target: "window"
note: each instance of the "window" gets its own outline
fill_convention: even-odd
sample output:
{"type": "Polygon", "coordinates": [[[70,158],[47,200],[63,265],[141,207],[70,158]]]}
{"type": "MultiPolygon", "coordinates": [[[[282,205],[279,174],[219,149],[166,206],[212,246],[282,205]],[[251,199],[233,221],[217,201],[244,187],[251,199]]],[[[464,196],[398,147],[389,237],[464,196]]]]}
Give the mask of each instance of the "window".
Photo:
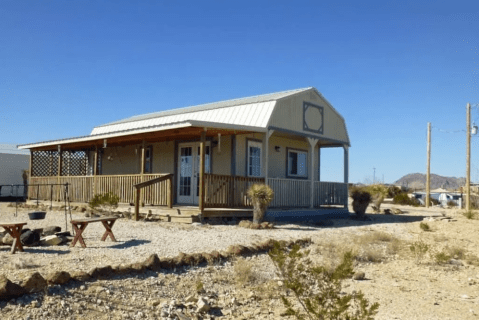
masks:
{"type": "Polygon", "coordinates": [[[152,163],[153,147],[151,146],[149,146],[145,148],[145,160],[144,169],[144,173],[152,173],[152,163]]]}
{"type": "Polygon", "coordinates": [[[307,178],[307,157],[308,153],[304,151],[294,150],[288,150],[287,167],[287,175],[291,177],[298,177],[307,178]]]}
{"type": "Polygon", "coordinates": [[[254,176],[258,177],[261,176],[261,157],[262,143],[260,142],[252,141],[248,141],[247,146],[247,176],[254,176]]]}

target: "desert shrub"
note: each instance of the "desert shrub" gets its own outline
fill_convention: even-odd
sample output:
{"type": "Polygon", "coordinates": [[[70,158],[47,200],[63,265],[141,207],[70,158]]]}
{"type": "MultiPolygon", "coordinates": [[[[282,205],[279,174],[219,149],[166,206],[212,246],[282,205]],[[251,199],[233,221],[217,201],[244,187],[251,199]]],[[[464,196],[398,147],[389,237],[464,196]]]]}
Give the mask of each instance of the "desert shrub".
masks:
{"type": "Polygon", "coordinates": [[[307,318],[312,319],[372,319],[379,307],[379,303],[370,304],[361,291],[349,294],[342,293],[342,281],[353,274],[353,260],[351,251],[345,253],[340,264],[333,270],[328,270],[324,267],[312,265],[308,257],[309,251],[300,251],[298,244],[289,250],[276,242],[274,248],[270,251],[269,255],[283,280],[285,288],[291,290],[297,303],[293,302],[287,295],[281,294],[281,300],[287,309],[286,314],[301,319],[307,318]]]}
{"type": "Polygon", "coordinates": [[[382,203],[384,200],[384,195],[381,193],[377,193],[372,197],[372,201],[375,208],[375,212],[379,213],[380,211],[380,207],[382,203]]]}
{"type": "Polygon", "coordinates": [[[418,200],[416,199],[410,198],[407,193],[400,193],[396,195],[395,195],[393,199],[393,204],[406,205],[419,206],[420,204],[418,200]]]}
{"type": "Polygon", "coordinates": [[[235,261],[234,266],[234,270],[235,280],[236,280],[238,284],[244,285],[246,284],[254,281],[255,277],[253,270],[253,266],[251,262],[243,258],[239,258],[235,261]]]}
{"type": "Polygon", "coordinates": [[[468,254],[466,258],[466,262],[471,265],[478,266],[479,266],[479,257],[476,255],[472,254],[468,254]]]}
{"type": "Polygon", "coordinates": [[[110,192],[109,193],[101,194],[97,194],[90,200],[89,205],[92,209],[99,209],[102,211],[107,211],[111,212],[118,207],[119,200],[119,196],[116,195],[110,192]]]}
{"type": "Polygon", "coordinates": [[[431,231],[431,230],[430,226],[426,223],[425,222],[421,222],[419,226],[421,230],[426,231],[431,231]]]}
{"type": "Polygon", "coordinates": [[[463,215],[468,219],[474,219],[476,215],[476,212],[472,210],[468,210],[464,212],[463,215]]]}
{"type": "Polygon", "coordinates": [[[386,197],[389,198],[393,198],[398,194],[402,193],[402,191],[400,187],[394,186],[389,186],[388,188],[386,197]]]}
{"type": "Polygon", "coordinates": [[[372,184],[374,185],[370,185],[363,187],[364,191],[366,191],[373,195],[379,194],[384,198],[387,196],[388,192],[388,187],[384,186],[386,185],[378,184],[372,184]]]}
{"type": "Polygon", "coordinates": [[[446,249],[448,253],[452,258],[457,259],[465,259],[467,255],[467,253],[465,249],[461,247],[455,246],[451,247],[446,247],[446,249]]]}
{"type": "Polygon", "coordinates": [[[353,200],[353,211],[354,211],[356,215],[360,216],[364,215],[367,208],[367,207],[371,201],[371,194],[363,188],[356,187],[352,187],[350,191],[350,195],[353,200]]]}
{"type": "Polygon", "coordinates": [[[268,205],[273,200],[274,194],[273,190],[267,185],[263,184],[254,184],[248,188],[247,193],[248,197],[251,199],[253,206],[253,222],[258,224],[262,222],[268,205]]]}
{"type": "Polygon", "coordinates": [[[204,285],[202,281],[198,280],[195,285],[195,288],[198,293],[200,293],[204,291],[204,285]]]}
{"type": "Polygon", "coordinates": [[[419,263],[423,260],[427,253],[429,249],[429,245],[425,243],[422,241],[416,241],[410,245],[410,249],[412,253],[415,258],[416,262],[419,263]]]}
{"type": "Polygon", "coordinates": [[[439,201],[437,199],[430,197],[430,205],[439,205],[439,201]]]}
{"type": "Polygon", "coordinates": [[[447,206],[450,208],[456,207],[456,203],[454,201],[450,200],[447,202],[447,206]]]}
{"type": "Polygon", "coordinates": [[[451,256],[447,253],[443,251],[441,251],[434,254],[434,260],[436,264],[444,264],[448,263],[448,262],[451,258],[451,256]]]}

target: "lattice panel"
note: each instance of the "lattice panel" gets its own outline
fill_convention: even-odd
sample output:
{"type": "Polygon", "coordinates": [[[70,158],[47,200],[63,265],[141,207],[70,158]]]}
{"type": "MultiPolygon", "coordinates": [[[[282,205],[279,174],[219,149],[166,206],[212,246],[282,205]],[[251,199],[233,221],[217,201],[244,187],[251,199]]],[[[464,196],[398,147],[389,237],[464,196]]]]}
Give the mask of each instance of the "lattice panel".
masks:
{"type": "Polygon", "coordinates": [[[62,169],[61,176],[85,176],[87,172],[88,162],[88,155],[86,151],[82,150],[66,150],[62,152],[62,169]]]}
{"type": "Polygon", "coordinates": [[[59,156],[57,151],[32,151],[32,176],[56,176],[58,172],[58,158],[59,156]]]}

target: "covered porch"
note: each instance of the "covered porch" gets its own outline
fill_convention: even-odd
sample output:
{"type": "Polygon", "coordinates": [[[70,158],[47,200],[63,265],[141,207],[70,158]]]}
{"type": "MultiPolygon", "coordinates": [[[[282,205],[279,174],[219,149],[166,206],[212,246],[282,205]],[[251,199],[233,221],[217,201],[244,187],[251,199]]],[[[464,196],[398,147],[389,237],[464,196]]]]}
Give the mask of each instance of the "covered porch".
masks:
{"type": "Polygon", "coordinates": [[[67,194],[70,202],[86,203],[96,194],[112,193],[118,196],[122,204],[135,204],[140,207],[162,206],[169,209],[175,205],[192,207],[204,216],[235,216],[232,212],[223,209],[251,209],[252,205],[246,194],[248,187],[255,183],[264,183],[269,185],[276,194],[269,208],[283,210],[305,208],[313,209],[347,207],[348,196],[347,185],[348,147],[344,147],[345,183],[320,181],[320,159],[321,144],[319,139],[306,138],[274,130],[263,132],[192,126],[180,130],[176,128],[152,133],[94,139],[90,137],[84,141],[64,141],[31,149],[28,199],[32,200],[47,200],[64,202],[67,194]],[[277,149],[285,148],[282,144],[299,144],[299,140],[309,145],[308,158],[300,154],[302,165],[309,168],[303,177],[277,177],[277,156],[284,157],[277,149]],[[255,154],[248,154],[248,140],[258,141],[261,148],[259,159],[249,161],[255,154]],[[247,169],[255,170],[254,165],[259,165],[259,171],[250,176],[247,169]],[[64,184],[69,184],[65,194],[64,184]],[[224,210],[205,210],[219,208],[224,210]]]}

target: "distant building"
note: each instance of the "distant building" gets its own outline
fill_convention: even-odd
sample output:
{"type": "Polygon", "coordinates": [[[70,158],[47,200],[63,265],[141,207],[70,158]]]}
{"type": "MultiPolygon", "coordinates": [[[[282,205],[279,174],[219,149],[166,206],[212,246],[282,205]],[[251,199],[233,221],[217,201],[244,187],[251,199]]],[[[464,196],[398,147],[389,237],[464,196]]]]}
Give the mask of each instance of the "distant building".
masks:
{"type": "Polygon", "coordinates": [[[0,197],[13,196],[23,196],[23,187],[12,187],[12,185],[23,185],[23,180],[22,176],[23,170],[28,170],[29,166],[29,152],[24,150],[18,150],[15,145],[5,144],[0,144],[0,197]]]}

